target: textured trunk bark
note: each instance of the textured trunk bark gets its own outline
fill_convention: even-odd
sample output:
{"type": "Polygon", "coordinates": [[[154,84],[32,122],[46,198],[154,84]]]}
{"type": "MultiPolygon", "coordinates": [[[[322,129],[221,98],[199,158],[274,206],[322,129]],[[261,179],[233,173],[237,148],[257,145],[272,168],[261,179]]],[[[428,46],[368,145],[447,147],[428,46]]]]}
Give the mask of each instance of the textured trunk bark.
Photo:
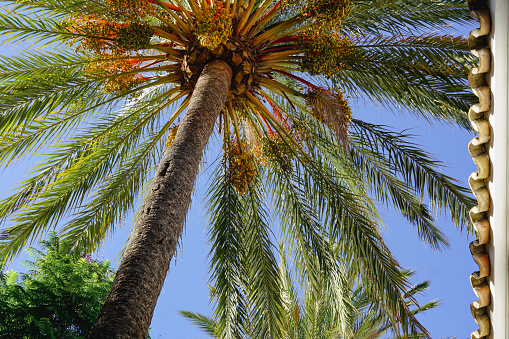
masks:
{"type": "Polygon", "coordinates": [[[91,333],[90,338],[120,338],[139,339],[146,338],[153,312],[183,228],[200,162],[201,155],[212,132],[219,113],[224,106],[232,77],[232,70],[225,62],[216,60],[206,65],[200,76],[185,115],[180,125],[173,145],[164,155],[157,169],[141,211],[137,219],[126,250],[115,278],[110,292],[91,333]]]}

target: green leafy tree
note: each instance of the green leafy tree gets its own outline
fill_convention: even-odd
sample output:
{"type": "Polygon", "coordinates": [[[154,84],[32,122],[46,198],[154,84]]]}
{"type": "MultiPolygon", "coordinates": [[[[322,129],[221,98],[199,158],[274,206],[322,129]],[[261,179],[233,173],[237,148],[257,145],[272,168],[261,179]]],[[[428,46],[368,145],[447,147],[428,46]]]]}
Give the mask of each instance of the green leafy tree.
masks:
{"type": "Polygon", "coordinates": [[[354,260],[363,267],[359,272],[378,308],[400,319],[404,332],[425,332],[408,307],[403,296],[408,283],[380,235],[379,202],[396,207],[417,229],[420,237],[434,248],[448,246],[444,235],[436,226],[424,195],[434,210],[449,213],[458,226],[466,226],[471,199],[463,194],[467,191],[437,169],[441,165],[402,134],[363,121],[351,111],[348,99],[361,96],[387,106],[467,128],[466,113],[473,97],[463,79],[471,59],[466,40],[448,35],[447,25],[469,23],[470,17],[462,0],[310,0],[306,1],[240,0],[173,0],[167,3],[157,0],[7,0],[7,12],[0,14],[0,31],[8,42],[33,43],[38,48],[0,60],[0,162],[5,165],[48,146],[52,151],[14,193],[0,203],[0,217],[10,222],[0,233],[0,256],[8,261],[26,245],[62,221],[59,233],[66,243],[93,251],[136,205],[136,198],[144,198],[108,300],[99,316],[92,337],[145,337],[155,305],[182,231],[203,153],[212,135],[222,146],[209,196],[212,277],[217,295],[220,336],[237,337],[235,324],[244,320],[242,304],[254,303],[262,312],[253,325],[257,338],[279,337],[282,301],[277,288],[278,271],[273,249],[268,211],[274,211],[298,273],[305,278],[310,260],[317,257],[325,272],[335,272],[326,245],[326,238],[340,244],[343,260],[354,260]]]}
{"type": "Polygon", "coordinates": [[[48,240],[40,242],[44,252],[32,248],[28,251],[37,261],[25,263],[31,269],[27,274],[21,274],[12,270],[5,272],[0,272],[0,338],[87,338],[111,287],[113,275],[108,261],[99,262],[93,260],[87,255],[81,255],[71,252],[69,246],[62,244],[54,234],[50,234],[48,240]]]}
{"type": "MultiPolygon", "coordinates": [[[[363,339],[388,338],[399,339],[403,337],[393,333],[391,329],[400,325],[389,313],[381,312],[375,307],[365,286],[356,278],[359,267],[352,262],[348,265],[343,264],[341,270],[343,276],[331,276],[320,271],[320,265],[316,260],[311,270],[315,273],[308,276],[308,280],[304,281],[304,291],[300,290],[292,278],[285,256],[281,254],[281,259],[279,263],[279,288],[280,296],[284,306],[284,316],[279,325],[281,329],[281,338],[290,339],[363,339]],[[302,293],[303,301],[298,300],[302,293]]],[[[404,294],[407,305],[412,308],[413,315],[438,307],[441,302],[434,300],[418,307],[415,297],[426,292],[429,287],[429,282],[425,281],[409,288],[404,294]]],[[[215,338],[221,337],[217,321],[202,314],[188,311],[181,311],[181,315],[189,319],[211,336],[215,338]]],[[[251,325],[256,323],[256,319],[249,319],[246,323],[235,323],[242,338],[257,338],[251,325]]],[[[404,338],[416,338],[425,337],[425,333],[412,333],[404,338]]],[[[244,311],[250,316],[257,316],[250,305],[245,305],[248,309],[244,311]]],[[[400,272],[407,278],[413,277],[414,271],[404,270],[400,272]]]]}

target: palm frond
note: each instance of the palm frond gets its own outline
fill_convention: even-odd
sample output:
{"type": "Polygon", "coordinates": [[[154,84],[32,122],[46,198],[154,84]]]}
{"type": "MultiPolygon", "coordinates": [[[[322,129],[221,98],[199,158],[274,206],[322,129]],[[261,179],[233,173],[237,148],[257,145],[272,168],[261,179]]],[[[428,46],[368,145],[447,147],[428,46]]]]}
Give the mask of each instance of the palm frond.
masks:
{"type": "MultiPolygon", "coordinates": [[[[4,38],[2,43],[28,43],[46,45],[54,43],[61,43],[76,37],[84,37],[84,34],[70,32],[58,19],[46,18],[39,17],[32,15],[27,15],[13,10],[9,10],[5,12],[0,12],[0,30],[4,38]]],[[[94,38],[105,39],[104,37],[98,36],[94,38]]]]}
{"type": "Polygon", "coordinates": [[[160,111],[166,107],[168,103],[153,107],[153,101],[163,96],[167,98],[168,94],[164,91],[156,91],[148,99],[132,106],[130,110],[122,110],[120,115],[116,112],[109,116],[105,117],[92,128],[88,128],[80,135],[60,144],[55,153],[35,168],[35,172],[40,174],[25,182],[20,191],[3,201],[0,217],[5,218],[14,213],[11,219],[17,224],[4,230],[0,234],[0,250],[6,258],[12,258],[26,243],[34,240],[46,229],[55,225],[70,210],[74,210],[81,207],[90,192],[114,171],[119,161],[133,149],[146,137],[145,133],[156,125],[160,111]],[[31,207],[24,207],[27,202],[31,202],[31,207]]]}
{"type": "Polygon", "coordinates": [[[279,262],[280,290],[281,297],[285,314],[282,321],[282,336],[285,338],[298,338],[300,323],[300,308],[298,300],[298,292],[296,289],[289,270],[287,261],[287,257],[284,244],[280,242],[279,247],[280,258],[279,262]]]}
{"type": "Polygon", "coordinates": [[[345,20],[344,27],[353,32],[359,31],[374,34],[384,34],[388,33],[399,34],[412,33],[416,31],[423,31],[440,27],[444,30],[450,30],[452,25],[456,24],[465,25],[472,24],[473,20],[469,14],[467,4],[461,0],[425,0],[421,1],[403,0],[391,0],[387,1],[379,0],[352,0],[354,7],[351,11],[350,15],[345,20]]]}
{"type": "Polygon", "coordinates": [[[468,190],[460,185],[452,178],[438,171],[442,167],[442,163],[435,160],[427,153],[408,140],[410,136],[400,133],[396,133],[384,126],[380,126],[354,119],[352,119],[351,139],[364,149],[383,154],[401,175],[406,183],[422,194],[426,192],[433,208],[450,214],[451,218],[461,229],[466,228],[467,232],[472,232],[467,211],[476,203],[469,195],[468,190]]]}
{"type": "Polygon", "coordinates": [[[346,60],[341,64],[342,70],[333,76],[333,81],[336,86],[351,93],[359,93],[389,108],[404,107],[412,113],[421,115],[429,121],[432,117],[439,120],[457,124],[465,128],[470,129],[465,112],[476,99],[467,91],[468,85],[465,80],[464,75],[469,66],[463,61],[468,60],[472,63],[472,58],[466,55],[466,44],[464,40],[456,38],[431,36],[423,37],[397,37],[372,37],[360,38],[354,45],[353,50],[357,50],[351,60],[346,60]],[[458,58],[463,59],[462,63],[458,63],[458,58]]]}
{"type": "Polygon", "coordinates": [[[303,183],[298,175],[293,176],[281,171],[274,171],[267,178],[274,190],[273,199],[280,222],[282,237],[288,245],[290,256],[294,262],[294,270],[298,275],[301,285],[306,282],[312,286],[326,285],[326,289],[329,293],[329,308],[330,323],[334,323],[341,331],[345,331],[350,321],[348,317],[352,307],[346,290],[343,272],[337,262],[336,257],[331,251],[331,244],[322,236],[325,232],[321,225],[320,219],[315,208],[307,201],[307,197],[302,187],[303,183]],[[326,282],[322,282],[323,277],[328,277],[326,282]]]}
{"type": "Polygon", "coordinates": [[[253,336],[261,338],[264,337],[280,337],[279,319],[281,318],[282,304],[278,288],[278,272],[276,260],[273,253],[274,251],[270,229],[267,220],[268,216],[267,211],[264,206],[262,194],[260,190],[261,182],[253,182],[250,186],[247,194],[243,199],[243,207],[246,219],[244,220],[246,251],[246,266],[249,270],[247,284],[248,282],[249,299],[253,313],[251,317],[254,321],[252,325],[253,336]]]}
{"type": "Polygon", "coordinates": [[[212,319],[205,316],[199,313],[196,313],[188,311],[180,311],[180,314],[184,317],[192,321],[208,334],[212,336],[214,336],[216,332],[217,325],[216,324],[212,319]]]}
{"type": "Polygon", "coordinates": [[[343,105],[335,98],[320,90],[314,90],[307,97],[308,102],[310,103],[313,110],[318,119],[322,119],[331,126],[338,140],[346,147],[348,147],[348,133],[347,128],[351,113],[348,106],[343,105]]]}
{"type": "MultiPolygon", "coordinates": [[[[401,275],[396,261],[389,252],[378,230],[378,225],[372,221],[357,200],[348,193],[341,190],[341,184],[323,167],[312,167],[304,163],[306,171],[304,175],[306,192],[311,202],[320,208],[325,216],[325,221],[329,229],[329,238],[341,246],[341,255],[348,260],[355,260],[363,267],[361,274],[363,281],[368,282],[371,297],[378,302],[378,306],[392,313],[395,318],[400,320],[400,325],[405,333],[411,333],[419,331],[427,332],[411,313],[404,301],[402,291],[406,289],[408,283],[405,277],[401,275]]],[[[394,327],[399,325],[393,322],[394,327]]]]}
{"type": "Polygon", "coordinates": [[[241,200],[234,188],[229,182],[226,164],[224,160],[215,171],[214,180],[209,189],[208,195],[209,199],[208,203],[209,213],[211,217],[208,234],[211,245],[211,278],[214,284],[214,297],[216,301],[216,310],[214,316],[217,327],[217,335],[222,338],[237,338],[242,337],[241,328],[247,327],[248,313],[247,315],[248,305],[244,290],[245,277],[247,273],[244,264],[246,255],[244,245],[244,226],[242,218],[243,213],[241,200]]]}
{"type": "MultiPolygon", "coordinates": [[[[355,322],[353,326],[353,339],[390,337],[391,338],[421,338],[426,337],[426,333],[418,332],[402,336],[393,331],[393,326],[391,316],[382,310],[377,309],[372,307],[372,303],[364,283],[361,280],[354,288],[352,301],[357,311],[355,318],[355,322]]],[[[404,294],[408,306],[417,305],[413,299],[415,295],[423,293],[429,286],[429,282],[425,281],[408,288],[404,294]]],[[[440,305],[440,301],[434,300],[411,310],[412,314],[416,315],[423,311],[432,309],[440,305]]],[[[407,278],[411,278],[416,273],[412,270],[403,269],[400,273],[407,278]]],[[[348,277],[355,277],[357,272],[354,264],[349,267],[348,277]]],[[[357,280],[352,278],[351,282],[353,286],[357,280]]]]}
{"type": "Polygon", "coordinates": [[[104,14],[106,10],[102,1],[94,0],[18,0],[5,0],[4,3],[15,11],[28,11],[37,13],[38,12],[44,11],[46,15],[51,15],[52,18],[57,19],[64,19],[76,13],[104,14]]]}
{"type": "Polygon", "coordinates": [[[80,207],[80,211],[74,214],[71,221],[64,225],[59,232],[63,241],[75,247],[79,247],[89,252],[93,252],[101,245],[105,238],[114,234],[115,227],[123,223],[128,213],[134,211],[137,198],[140,197],[151,171],[157,164],[156,160],[160,152],[156,145],[162,138],[168,128],[162,128],[160,133],[153,135],[146,135],[146,142],[137,147],[131,154],[126,154],[117,170],[103,180],[90,196],[90,201],[80,207]]]}
{"type": "MultiPolygon", "coordinates": [[[[16,84],[19,83],[19,77],[29,72],[32,78],[37,75],[44,76],[48,76],[54,73],[58,73],[63,70],[76,69],[91,61],[84,56],[72,53],[64,49],[56,49],[53,51],[38,51],[37,53],[32,51],[27,51],[15,56],[0,56],[0,80],[2,80],[2,85],[6,83],[5,81],[12,81],[16,84]]],[[[28,78],[25,83],[28,83],[28,78]]]]}

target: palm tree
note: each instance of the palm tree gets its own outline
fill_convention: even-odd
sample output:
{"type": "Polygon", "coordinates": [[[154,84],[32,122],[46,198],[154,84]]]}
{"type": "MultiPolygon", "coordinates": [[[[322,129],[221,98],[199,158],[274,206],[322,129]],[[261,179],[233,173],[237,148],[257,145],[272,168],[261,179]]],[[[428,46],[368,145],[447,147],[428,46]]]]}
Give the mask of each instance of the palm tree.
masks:
{"type": "Polygon", "coordinates": [[[233,324],[243,319],[242,304],[249,301],[266,310],[253,325],[260,337],[278,337],[282,302],[275,283],[278,275],[269,226],[269,209],[277,217],[299,274],[306,277],[310,259],[317,257],[325,272],[333,272],[326,244],[328,238],[340,244],[343,260],[355,260],[364,268],[359,273],[379,307],[401,319],[405,331],[423,329],[405,303],[403,292],[408,284],[378,231],[382,223],[376,202],[392,205],[416,227],[421,238],[435,248],[448,246],[423,198],[427,197],[434,210],[448,212],[459,227],[467,226],[469,199],[463,194],[467,191],[437,169],[441,165],[402,134],[352,117],[346,94],[351,98],[361,95],[382,104],[467,128],[466,110],[473,100],[462,77],[471,61],[466,40],[435,32],[438,27],[471,20],[462,1],[346,0],[273,1],[147,0],[7,0],[7,12],[0,14],[0,30],[9,42],[30,43],[37,48],[14,57],[1,57],[0,131],[0,163],[8,164],[40,149],[51,148],[51,152],[13,194],[0,203],[0,218],[12,222],[0,232],[0,257],[10,261],[21,249],[61,222],[60,237],[71,245],[93,251],[143,198],[131,236],[111,290],[91,337],[145,337],[157,298],[181,234],[205,147],[211,138],[223,145],[210,191],[212,275],[217,295],[219,327],[224,337],[236,336],[233,324]]]}
{"type": "MultiPolygon", "coordinates": [[[[323,339],[372,339],[384,337],[389,339],[390,330],[400,325],[391,315],[379,310],[371,300],[362,281],[356,280],[358,267],[354,262],[340,264],[342,276],[335,276],[338,280],[322,274],[319,263],[315,260],[312,270],[312,282],[308,280],[304,282],[304,291],[299,290],[293,280],[284,253],[284,249],[280,245],[279,280],[279,289],[280,297],[283,302],[284,317],[280,323],[281,331],[281,338],[290,339],[306,339],[310,338],[323,339]],[[302,293],[303,301],[298,300],[302,293]]],[[[408,306],[413,308],[411,312],[415,315],[439,306],[440,301],[433,300],[421,306],[415,304],[415,296],[426,292],[429,287],[429,280],[410,287],[404,294],[408,306]]],[[[201,314],[188,311],[180,311],[181,315],[189,319],[212,337],[219,337],[218,321],[201,314]]],[[[247,322],[235,324],[242,338],[256,338],[250,325],[257,321],[249,318],[247,322]]],[[[410,334],[404,338],[416,338],[425,337],[426,333],[418,332],[410,334]]],[[[403,269],[402,274],[409,279],[414,275],[413,271],[403,269]]],[[[393,333],[390,338],[403,338],[393,333]]],[[[253,310],[246,310],[247,314],[254,315],[253,310]]]]}

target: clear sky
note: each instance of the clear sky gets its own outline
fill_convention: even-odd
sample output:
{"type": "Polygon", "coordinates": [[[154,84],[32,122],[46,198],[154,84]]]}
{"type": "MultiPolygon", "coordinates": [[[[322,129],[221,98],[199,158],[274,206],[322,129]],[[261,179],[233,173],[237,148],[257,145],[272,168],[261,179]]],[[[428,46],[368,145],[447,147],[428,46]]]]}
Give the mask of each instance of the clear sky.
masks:
{"type": "MultiPolygon", "coordinates": [[[[467,240],[465,233],[461,234],[447,218],[438,218],[438,224],[447,234],[451,243],[451,249],[441,252],[433,251],[420,243],[416,232],[405,219],[397,216],[397,212],[388,210],[384,212],[387,230],[384,236],[395,256],[403,267],[416,269],[417,273],[412,282],[416,283],[426,280],[431,280],[431,290],[419,301],[423,302],[437,298],[445,301],[439,308],[427,312],[419,318],[430,331],[433,338],[470,338],[470,333],[478,328],[470,313],[469,304],[476,299],[469,282],[469,275],[477,269],[468,249],[468,244],[473,238],[467,240]]],[[[171,265],[167,279],[157,305],[151,327],[152,338],[176,338],[191,339],[210,338],[187,320],[178,315],[178,310],[187,310],[209,314],[213,307],[209,304],[208,291],[208,255],[209,249],[206,238],[207,217],[204,212],[203,201],[211,169],[202,172],[197,183],[197,189],[189,215],[183,239],[175,260],[171,265]]],[[[421,136],[415,140],[447,165],[446,173],[460,180],[465,184],[470,173],[476,170],[467,150],[467,143],[473,136],[457,128],[438,124],[430,125],[423,119],[416,119],[389,113],[385,109],[362,103],[353,109],[354,116],[368,121],[392,126],[399,130],[411,128],[410,133],[421,136]]],[[[109,259],[117,267],[116,256],[124,244],[129,228],[129,224],[119,228],[114,238],[109,240],[95,257],[100,260],[109,259]]],[[[1,172],[0,181],[0,198],[4,198],[14,183],[20,180],[26,171],[26,164],[31,163],[30,158],[24,163],[1,172]]],[[[22,256],[10,267],[16,270],[27,271],[19,262],[26,257],[22,256]]],[[[8,54],[8,50],[2,49],[0,54],[8,54]]]]}

